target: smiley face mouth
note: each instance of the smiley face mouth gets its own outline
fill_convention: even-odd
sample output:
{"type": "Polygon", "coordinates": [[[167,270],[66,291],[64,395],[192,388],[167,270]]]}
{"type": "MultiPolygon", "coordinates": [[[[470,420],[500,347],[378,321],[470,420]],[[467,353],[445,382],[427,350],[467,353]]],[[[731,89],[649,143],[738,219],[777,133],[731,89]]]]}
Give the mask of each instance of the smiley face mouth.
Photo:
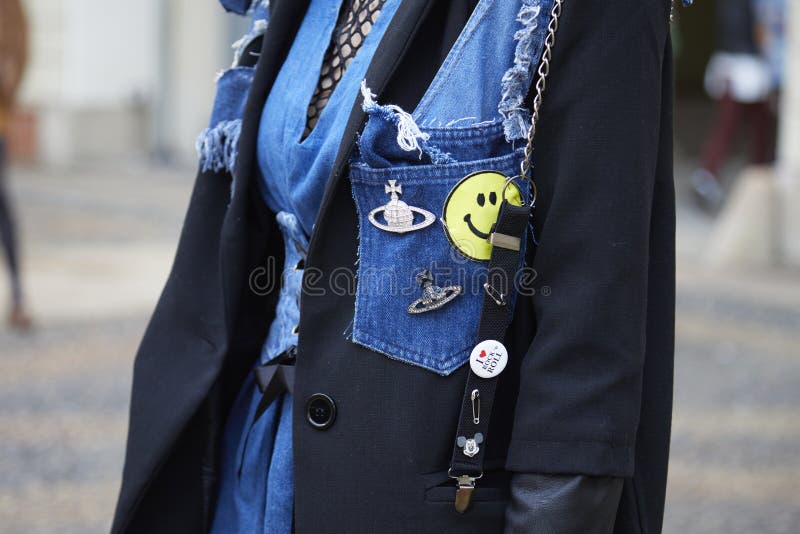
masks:
{"type": "Polygon", "coordinates": [[[481,231],[474,226],[471,220],[471,214],[467,213],[464,217],[464,221],[467,225],[469,229],[473,234],[482,239],[489,240],[490,235],[481,231]]]}

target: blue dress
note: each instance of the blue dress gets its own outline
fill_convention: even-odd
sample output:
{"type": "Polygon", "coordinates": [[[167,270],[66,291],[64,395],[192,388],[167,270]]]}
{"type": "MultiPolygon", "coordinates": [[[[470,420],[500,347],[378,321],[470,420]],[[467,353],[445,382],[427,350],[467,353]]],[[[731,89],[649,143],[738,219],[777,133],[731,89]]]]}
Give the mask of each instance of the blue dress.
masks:
{"type": "MultiPolygon", "coordinates": [[[[309,135],[303,139],[308,107],[318,83],[322,62],[338,18],[342,1],[312,0],[294,42],[266,101],[259,129],[257,159],[262,176],[259,185],[267,205],[275,212],[285,242],[285,265],[276,313],[258,363],[266,364],[297,343],[298,306],[302,274],[301,263],[345,127],[370,61],[401,0],[387,0],[377,20],[343,75],[309,135]]],[[[288,534],[292,531],[293,515],[292,398],[285,392],[260,417],[255,417],[261,394],[251,373],[244,384],[229,416],[223,441],[220,491],[212,529],[213,533],[249,533],[288,534]]]]}

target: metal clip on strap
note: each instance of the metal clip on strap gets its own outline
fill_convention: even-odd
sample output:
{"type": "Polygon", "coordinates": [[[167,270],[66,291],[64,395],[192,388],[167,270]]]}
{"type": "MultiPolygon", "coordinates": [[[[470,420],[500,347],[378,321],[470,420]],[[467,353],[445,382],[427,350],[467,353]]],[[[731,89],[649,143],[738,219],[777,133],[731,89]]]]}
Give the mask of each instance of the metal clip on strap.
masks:
{"type": "Polygon", "coordinates": [[[455,508],[458,513],[464,513],[469,508],[472,498],[472,494],[475,488],[475,481],[480,477],[472,477],[468,475],[463,475],[459,477],[455,477],[457,481],[457,487],[455,501],[455,508]]]}
{"type": "MultiPolygon", "coordinates": [[[[457,432],[451,459],[449,475],[457,481],[455,509],[462,514],[469,508],[476,485],[476,480],[482,476],[486,437],[498,378],[480,378],[470,370],[463,399],[457,432]]],[[[503,340],[511,315],[508,305],[514,290],[515,275],[520,264],[520,247],[493,246],[489,266],[490,277],[483,300],[477,341],[503,340]],[[496,297],[502,295],[502,300],[496,297]]],[[[525,236],[530,213],[530,206],[516,206],[503,201],[493,235],[503,235],[508,238],[516,238],[518,242],[525,236]]]]}
{"type": "Polygon", "coordinates": [[[502,234],[494,231],[490,236],[490,243],[495,247],[505,248],[510,250],[519,251],[521,247],[521,238],[518,236],[511,236],[506,234],[502,234]]]}

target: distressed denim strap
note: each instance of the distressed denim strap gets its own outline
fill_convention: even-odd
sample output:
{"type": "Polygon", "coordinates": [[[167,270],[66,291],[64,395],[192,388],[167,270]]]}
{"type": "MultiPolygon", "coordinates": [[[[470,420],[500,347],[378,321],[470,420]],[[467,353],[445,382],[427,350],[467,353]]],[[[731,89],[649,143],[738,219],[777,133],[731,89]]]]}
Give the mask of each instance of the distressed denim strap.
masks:
{"type": "MultiPolygon", "coordinates": [[[[494,244],[491,254],[487,281],[483,300],[477,341],[494,340],[502,342],[511,318],[511,306],[517,270],[520,264],[520,241],[524,239],[530,214],[530,205],[516,206],[504,200],[501,206],[498,219],[493,229],[491,239],[494,244]]],[[[470,368],[463,397],[458,427],[451,457],[449,475],[458,481],[455,509],[462,514],[468,508],[476,480],[482,476],[490,418],[498,379],[497,375],[490,378],[481,378],[470,368]],[[470,451],[464,441],[480,436],[477,452],[470,451]]]]}

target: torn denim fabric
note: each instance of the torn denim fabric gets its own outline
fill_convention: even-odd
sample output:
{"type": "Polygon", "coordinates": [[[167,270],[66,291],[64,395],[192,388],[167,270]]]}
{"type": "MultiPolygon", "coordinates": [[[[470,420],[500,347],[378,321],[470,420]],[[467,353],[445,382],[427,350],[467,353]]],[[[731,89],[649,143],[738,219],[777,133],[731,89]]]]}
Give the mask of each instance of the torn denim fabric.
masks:
{"type": "Polygon", "coordinates": [[[266,31],[269,18],[269,4],[268,0],[246,1],[220,0],[227,10],[242,14],[251,13],[251,19],[248,32],[231,46],[234,50],[232,66],[218,75],[216,81],[217,89],[209,124],[197,137],[195,145],[201,170],[219,172],[225,171],[233,173],[238,153],[238,143],[241,131],[241,120],[254,73],[252,65],[256,62],[250,58],[243,58],[244,54],[254,53],[253,45],[266,31]]]}
{"type": "Polygon", "coordinates": [[[526,136],[531,120],[531,114],[525,105],[525,100],[533,82],[533,75],[540,58],[550,11],[542,6],[548,3],[541,0],[523,0],[516,20],[522,27],[513,34],[516,42],[513,66],[504,73],[501,81],[502,97],[497,109],[503,118],[504,129],[507,140],[520,139],[526,136]]]}
{"type": "Polygon", "coordinates": [[[452,163],[456,161],[448,154],[442,151],[429,141],[431,135],[422,131],[410,113],[395,105],[378,105],[376,97],[362,81],[361,90],[363,100],[362,108],[370,117],[375,119],[368,122],[359,140],[359,148],[363,159],[375,166],[382,166],[382,162],[388,162],[385,155],[393,155],[395,161],[404,158],[398,151],[414,153],[419,161],[423,162],[427,161],[437,164],[452,163]],[[382,135],[386,130],[394,131],[396,135],[382,135]],[[389,138],[393,138],[393,142],[385,142],[389,138]]]}
{"type": "Polygon", "coordinates": [[[253,69],[249,67],[237,67],[224,71],[217,81],[217,91],[208,127],[202,131],[196,140],[196,146],[200,166],[203,171],[212,171],[216,172],[225,171],[233,172],[237,155],[238,142],[241,130],[241,119],[253,76],[253,69]]]}

